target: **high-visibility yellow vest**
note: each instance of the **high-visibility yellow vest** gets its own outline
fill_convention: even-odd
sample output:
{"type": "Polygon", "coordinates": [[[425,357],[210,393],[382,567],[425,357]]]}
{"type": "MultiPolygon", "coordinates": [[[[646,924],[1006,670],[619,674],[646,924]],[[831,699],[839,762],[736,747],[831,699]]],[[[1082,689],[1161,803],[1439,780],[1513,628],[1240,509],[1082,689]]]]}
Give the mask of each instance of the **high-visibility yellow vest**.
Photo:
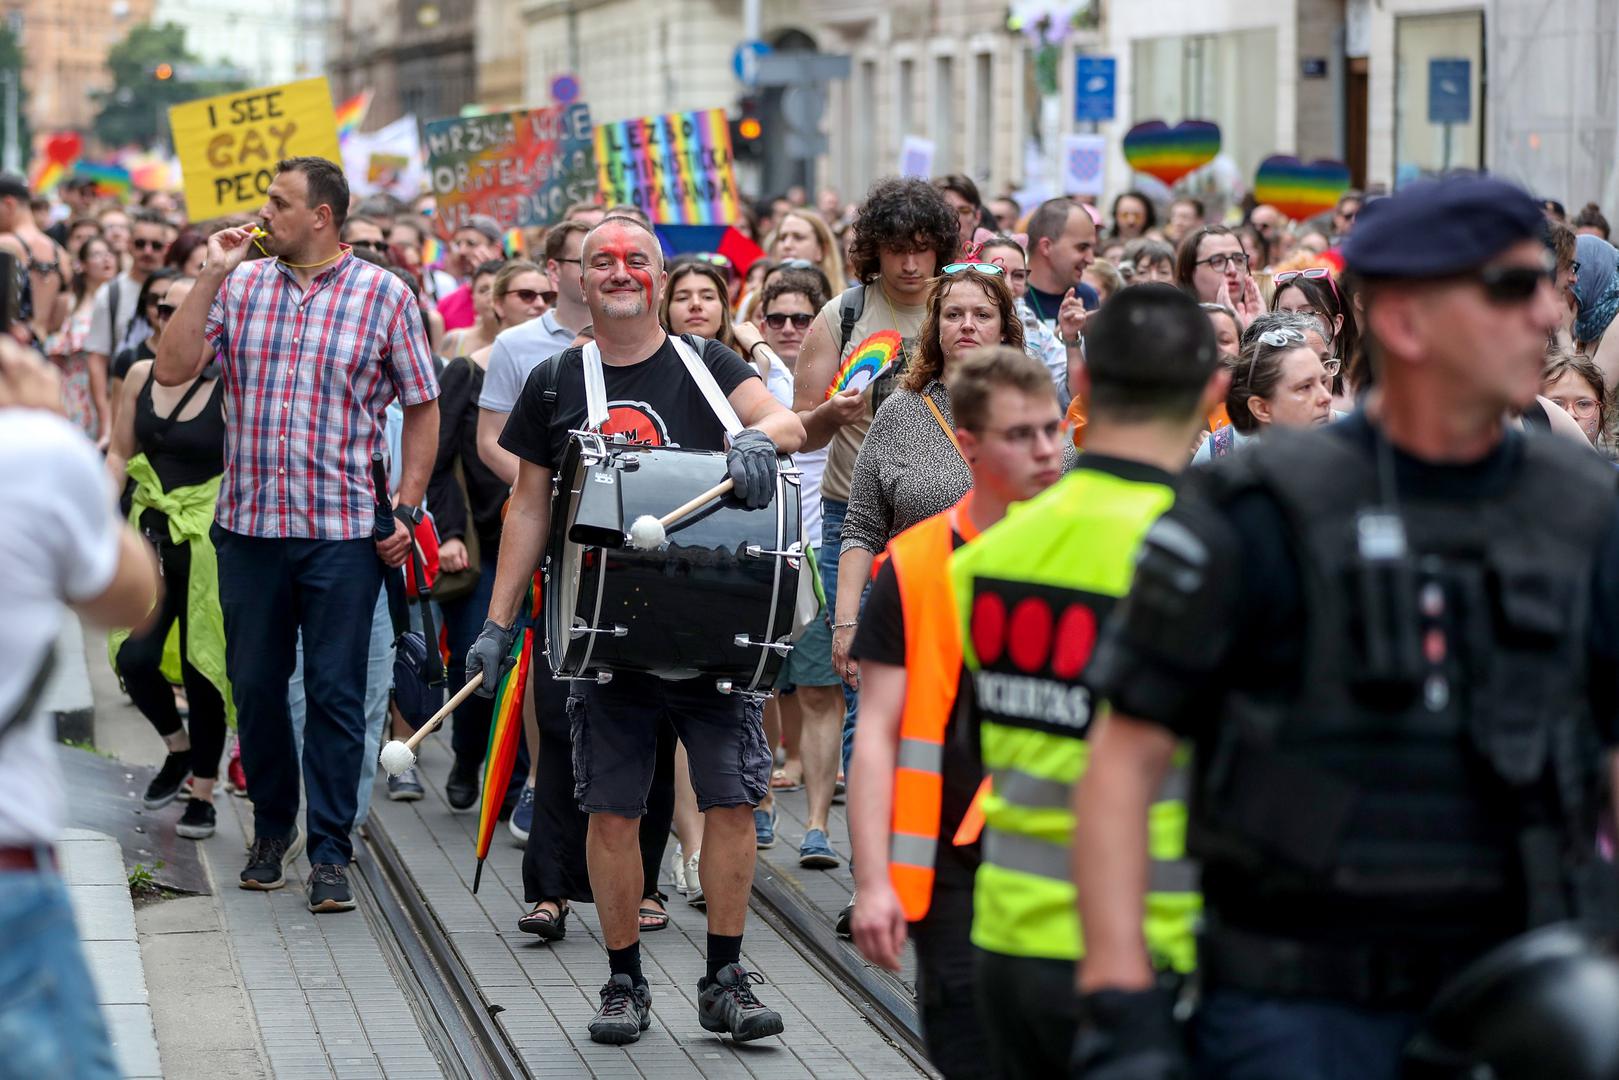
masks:
{"type": "MultiPolygon", "coordinates": [[[[987,951],[1013,956],[1077,960],[1084,954],[1071,867],[1073,788],[1086,768],[1093,702],[1082,678],[1098,633],[1114,603],[1127,592],[1141,539],[1175,498],[1163,475],[1146,467],[1081,456],[1080,468],[1020,507],[952,556],[951,573],[963,635],[963,658],[973,681],[975,717],[979,724],[982,759],[990,790],[983,804],[982,862],[976,878],[973,942],[987,951]]],[[[1195,926],[1202,908],[1194,868],[1185,858],[1186,762],[1182,756],[1165,790],[1150,809],[1151,874],[1143,923],[1150,953],[1161,966],[1189,972],[1195,965],[1195,926]]]]}

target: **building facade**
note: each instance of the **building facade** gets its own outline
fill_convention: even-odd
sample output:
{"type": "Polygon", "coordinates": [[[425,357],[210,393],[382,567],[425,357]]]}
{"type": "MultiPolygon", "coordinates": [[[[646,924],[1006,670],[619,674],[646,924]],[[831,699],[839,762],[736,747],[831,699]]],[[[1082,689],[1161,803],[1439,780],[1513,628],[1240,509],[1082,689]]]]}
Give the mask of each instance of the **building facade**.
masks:
{"type": "Polygon", "coordinates": [[[130,28],[150,19],[153,0],[2,0],[0,10],[18,33],[24,63],[23,80],[29,94],[28,109],[30,127],[36,132],[73,130],[88,131],[99,108],[92,94],[111,88],[111,76],[107,64],[108,51],[128,34],[130,28]]]}
{"type": "Polygon", "coordinates": [[[250,86],[270,85],[322,74],[326,72],[326,49],[332,34],[332,0],[285,0],[284,4],[268,5],[259,0],[156,0],[151,19],[155,23],[175,23],[185,29],[187,50],[206,65],[234,67],[250,86]]]}
{"type": "Polygon", "coordinates": [[[369,131],[410,113],[423,122],[455,115],[478,100],[474,39],[478,0],[342,0],[335,21],[335,40],[328,48],[328,65],[336,97],[341,100],[369,88],[374,94],[365,125],[369,131]]]}

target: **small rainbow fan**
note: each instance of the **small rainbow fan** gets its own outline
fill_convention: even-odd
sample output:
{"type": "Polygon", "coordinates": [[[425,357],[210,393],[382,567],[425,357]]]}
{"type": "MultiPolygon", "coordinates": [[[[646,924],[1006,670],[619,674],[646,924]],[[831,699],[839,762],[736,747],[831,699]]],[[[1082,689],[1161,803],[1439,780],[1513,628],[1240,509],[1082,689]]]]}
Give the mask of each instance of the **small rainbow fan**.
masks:
{"type": "Polygon", "coordinates": [[[853,349],[829,385],[826,396],[828,400],[844,390],[862,390],[886,372],[900,355],[902,348],[902,337],[897,331],[885,330],[873,334],[853,349]]]}

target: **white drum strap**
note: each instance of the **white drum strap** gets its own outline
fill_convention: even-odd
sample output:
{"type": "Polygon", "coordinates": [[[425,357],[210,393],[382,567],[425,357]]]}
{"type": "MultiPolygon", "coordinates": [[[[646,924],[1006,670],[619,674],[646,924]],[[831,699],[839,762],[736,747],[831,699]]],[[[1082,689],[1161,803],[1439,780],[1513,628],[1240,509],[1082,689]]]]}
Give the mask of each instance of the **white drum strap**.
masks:
{"type": "MultiPolygon", "coordinates": [[[[729,438],[744,429],[737,415],[699,354],[680,335],[669,335],[669,340],[729,438]]],[[[608,419],[608,408],[599,346],[593,340],[584,346],[582,352],[587,412],[587,425],[598,432],[608,419]]]]}

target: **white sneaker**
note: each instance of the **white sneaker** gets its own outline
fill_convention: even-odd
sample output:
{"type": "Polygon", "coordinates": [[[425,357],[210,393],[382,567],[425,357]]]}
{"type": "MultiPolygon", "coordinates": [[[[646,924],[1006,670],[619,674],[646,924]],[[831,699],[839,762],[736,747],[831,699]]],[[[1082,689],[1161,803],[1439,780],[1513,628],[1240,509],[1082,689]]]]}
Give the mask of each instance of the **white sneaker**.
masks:
{"type": "Polygon", "coordinates": [[[700,851],[692,854],[686,864],[687,898],[689,904],[700,909],[706,909],[706,900],[700,878],[699,866],[700,862],[700,851]]]}
{"type": "Polygon", "coordinates": [[[686,865],[681,844],[678,840],[674,846],[670,862],[671,875],[675,891],[683,896],[687,894],[688,888],[687,880],[686,865]]]}

